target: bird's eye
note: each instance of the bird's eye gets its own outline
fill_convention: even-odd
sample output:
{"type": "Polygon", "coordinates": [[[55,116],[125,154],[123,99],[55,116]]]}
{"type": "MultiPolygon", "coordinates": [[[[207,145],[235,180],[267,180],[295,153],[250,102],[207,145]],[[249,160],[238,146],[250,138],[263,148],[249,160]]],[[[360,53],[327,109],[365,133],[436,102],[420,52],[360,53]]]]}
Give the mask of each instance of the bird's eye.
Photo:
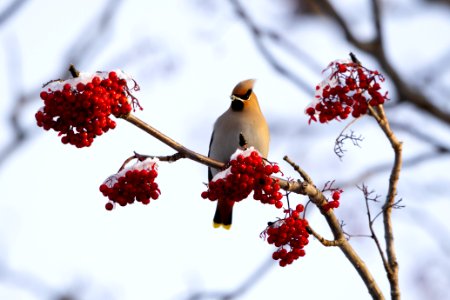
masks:
{"type": "Polygon", "coordinates": [[[239,94],[237,93],[232,95],[232,97],[235,97],[241,100],[248,100],[250,96],[252,93],[252,89],[248,89],[246,93],[244,94],[239,94]]]}
{"type": "Polygon", "coordinates": [[[248,100],[252,92],[252,89],[248,89],[246,93],[241,97],[239,97],[245,100],[248,100]]]}

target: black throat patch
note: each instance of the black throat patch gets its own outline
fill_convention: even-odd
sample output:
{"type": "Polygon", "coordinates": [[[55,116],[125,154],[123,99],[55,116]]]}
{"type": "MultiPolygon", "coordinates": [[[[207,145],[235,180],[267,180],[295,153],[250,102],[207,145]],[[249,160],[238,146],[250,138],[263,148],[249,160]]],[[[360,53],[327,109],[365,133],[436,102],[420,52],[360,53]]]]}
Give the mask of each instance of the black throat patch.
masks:
{"type": "Polygon", "coordinates": [[[231,109],[234,111],[242,111],[244,107],[244,102],[240,100],[233,100],[231,103],[231,109]]]}

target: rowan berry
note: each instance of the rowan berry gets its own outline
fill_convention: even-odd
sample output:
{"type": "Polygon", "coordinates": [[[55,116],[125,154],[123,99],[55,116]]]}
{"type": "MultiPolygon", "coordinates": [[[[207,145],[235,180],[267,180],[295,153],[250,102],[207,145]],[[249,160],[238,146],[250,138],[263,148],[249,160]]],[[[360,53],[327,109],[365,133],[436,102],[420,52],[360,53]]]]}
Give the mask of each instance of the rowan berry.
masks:
{"type": "Polygon", "coordinates": [[[332,192],[331,199],[333,200],[328,201],[322,205],[322,209],[326,212],[332,209],[338,208],[340,204],[339,199],[340,201],[341,193],[344,191],[340,189],[333,189],[332,192]]]}
{"type": "Polygon", "coordinates": [[[110,200],[110,201],[105,204],[105,210],[111,210],[114,208],[114,204],[117,203],[121,206],[134,203],[136,201],[140,202],[145,205],[149,204],[151,199],[155,200],[159,198],[160,190],[155,180],[158,174],[157,171],[157,160],[147,159],[136,163],[132,167],[125,168],[118,173],[111,176],[99,187],[100,192],[110,200]]]}
{"type": "Polygon", "coordinates": [[[380,82],[384,82],[384,77],[377,71],[370,70],[357,63],[350,61],[334,61],[328,66],[326,70],[330,70],[330,74],[316,87],[316,91],[315,100],[306,108],[305,112],[309,117],[309,123],[318,121],[321,123],[326,123],[332,120],[345,120],[350,114],[354,119],[366,114],[369,106],[375,106],[383,104],[388,99],[387,93],[381,94],[379,90],[381,89],[380,82]]]}
{"type": "Polygon", "coordinates": [[[306,219],[301,219],[298,212],[303,211],[303,205],[299,204],[295,210],[289,209],[285,210],[285,217],[274,222],[270,222],[266,229],[263,231],[262,235],[269,244],[273,244],[277,249],[273,252],[272,257],[275,260],[279,260],[279,265],[282,267],[292,263],[300,257],[305,255],[304,247],[309,243],[309,234],[307,230],[308,223],[306,219]]]}
{"type": "MultiPolygon", "coordinates": [[[[79,77],[62,81],[54,81],[44,86],[44,90],[40,92],[40,98],[44,101],[44,105],[35,115],[38,127],[42,127],[46,130],[52,129],[58,132],[61,139],[62,143],[75,145],[78,148],[90,146],[96,137],[111,129],[115,129],[116,123],[109,117],[112,115],[119,117],[123,115],[127,115],[132,110],[131,102],[138,105],[136,98],[132,96],[126,80],[127,76],[121,71],[119,76],[116,72],[101,72],[94,75],[83,74],[79,77]]],[[[137,90],[137,84],[132,88],[137,90]]]]}
{"type": "Polygon", "coordinates": [[[220,199],[226,199],[230,201],[237,202],[247,198],[253,190],[253,198],[265,204],[271,204],[280,209],[283,205],[281,201],[283,195],[280,191],[280,187],[276,179],[271,178],[272,175],[280,172],[279,166],[263,160],[260,154],[252,147],[246,150],[238,150],[233,155],[229,163],[229,167],[225,170],[216,174],[208,185],[208,190],[201,193],[201,197],[213,201],[220,199]]]}

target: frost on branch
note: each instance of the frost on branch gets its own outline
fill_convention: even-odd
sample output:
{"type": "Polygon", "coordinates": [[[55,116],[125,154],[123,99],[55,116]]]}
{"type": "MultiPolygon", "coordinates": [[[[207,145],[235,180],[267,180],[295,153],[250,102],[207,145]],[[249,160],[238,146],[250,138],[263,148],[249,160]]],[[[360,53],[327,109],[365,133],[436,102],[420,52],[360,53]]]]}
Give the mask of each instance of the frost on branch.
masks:
{"type": "Polygon", "coordinates": [[[72,79],[52,81],[44,86],[39,97],[44,101],[44,105],[35,115],[38,126],[47,130],[54,129],[61,138],[62,143],[74,145],[79,148],[90,146],[96,137],[116,127],[116,123],[109,116],[119,117],[130,114],[133,105],[140,107],[135,97],[131,94],[131,90],[139,90],[138,86],[131,77],[119,70],[110,72],[98,72],[94,74],[80,73],[78,77],[72,79]],[[128,87],[129,82],[133,82],[134,86],[128,87]]]}
{"type": "Polygon", "coordinates": [[[386,91],[383,95],[380,91],[381,89],[380,82],[384,82],[384,78],[377,70],[373,71],[363,67],[360,63],[349,60],[335,60],[323,72],[330,72],[323,81],[316,86],[315,99],[308,106],[305,112],[309,117],[309,122],[318,120],[321,123],[325,123],[334,119],[339,120],[346,120],[350,114],[353,118],[357,118],[367,113],[369,106],[377,106],[382,104],[388,99],[386,91]]]}
{"type": "Polygon", "coordinates": [[[157,200],[160,194],[160,190],[155,180],[158,174],[157,171],[157,159],[146,158],[146,160],[136,162],[133,166],[125,168],[113,175],[107,178],[100,187],[100,190],[104,196],[108,197],[110,201],[104,206],[108,210],[112,210],[116,203],[123,207],[136,201],[140,202],[145,205],[150,203],[150,199],[157,200]]]}
{"type": "Polygon", "coordinates": [[[219,198],[234,202],[238,202],[247,198],[253,190],[253,198],[265,204],[271,204],[280,209],[283,205],[281,201],[283,195],[279,192],[280,187],[276,179],[271,178],[272,175],[280,172],[279,166],[266,161],[261,156],[252,146],[246,150],[238,150],[231,156],[231,160],[227,169],[216,174],[208,185],[208,190],[201,194],[202,198],[214,201],[219,199],[219,198]]]}

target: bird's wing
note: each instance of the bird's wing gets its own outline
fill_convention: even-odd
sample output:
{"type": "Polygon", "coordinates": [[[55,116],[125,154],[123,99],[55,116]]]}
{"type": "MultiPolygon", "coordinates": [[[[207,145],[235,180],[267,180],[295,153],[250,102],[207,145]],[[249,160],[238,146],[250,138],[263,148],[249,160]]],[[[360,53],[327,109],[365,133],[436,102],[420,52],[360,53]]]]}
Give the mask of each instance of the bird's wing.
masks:
{"type": "MultiPolygon", "coordinates": [[[[213,140],[214,135],[214,131],[213,130],[211,137],[209,146],[208,157],[210,157],[211,147],[213,140]]],[[[208,167],[208,181],[211,181],[213,177],[211,169],[211,167],[208,167]]]]}

